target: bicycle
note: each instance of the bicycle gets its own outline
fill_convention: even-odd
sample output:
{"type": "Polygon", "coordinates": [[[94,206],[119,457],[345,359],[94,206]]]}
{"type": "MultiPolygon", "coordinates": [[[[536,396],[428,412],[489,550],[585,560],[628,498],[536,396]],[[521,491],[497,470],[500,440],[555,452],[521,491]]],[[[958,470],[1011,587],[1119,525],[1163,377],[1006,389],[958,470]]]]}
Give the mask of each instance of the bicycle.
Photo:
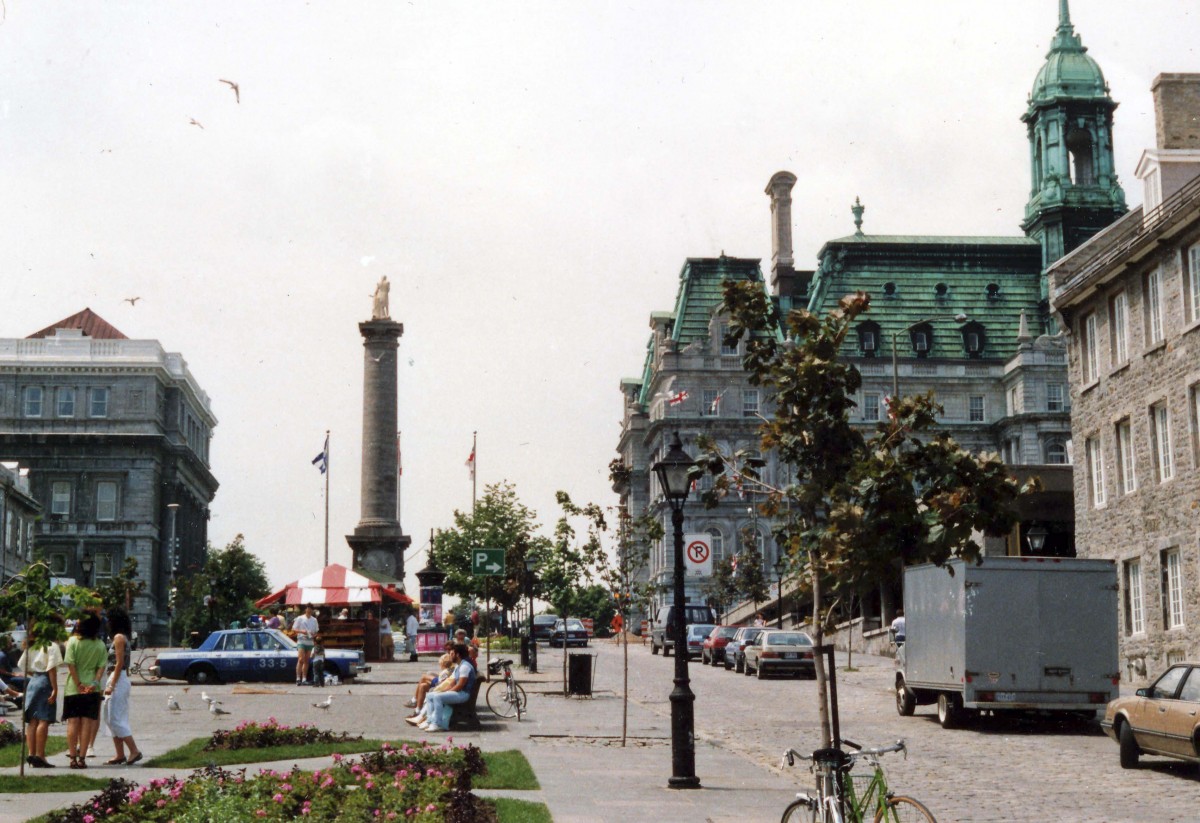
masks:
{"type": "Polygon", "coordinates": [[[516,716],[519,723],[522,713],[527,709],[527,697],[525,691],[514,679],[511,668],[513,662],[510,658],[491,662],[488,667],[491,674],[498,674],[503,668],[503,679],[494,681],[489,685],[486,695],[487,706],[498,716],[504,718],[516,716]]]}
{"type": "Polygon", "coordinates": [[[780,765],[794,766],[796,758],[812,762],[812,770],[817,774],[815,795],[802,792],[784,811],[781,823],[863,823],[873,811],[873,823],[936,823],[935,818],[923,804],[913,798],[894,794],[889,790],[879,757],[888,752],[908,752],[903,739],[888,747],[865,749],[852,741],[843,739],[843,743],[859,751],[848,753],[836,748],[818,749],[808,756],[788,748],[780,765]],[[850,771],[860,759],[873,768],[870,778],[851,779],[850,771]]]}
{"type": "Polygon", "coordinates": [[[151,670],[157,660],[157,655],[148,655],[148,652],[143,651],[138,659],[130,661],[129,672],[130,677],[136,675],[140,675],[146,682],[151,683],[156,682],[161,679],[161,675],[152,674],[151,670]]]}

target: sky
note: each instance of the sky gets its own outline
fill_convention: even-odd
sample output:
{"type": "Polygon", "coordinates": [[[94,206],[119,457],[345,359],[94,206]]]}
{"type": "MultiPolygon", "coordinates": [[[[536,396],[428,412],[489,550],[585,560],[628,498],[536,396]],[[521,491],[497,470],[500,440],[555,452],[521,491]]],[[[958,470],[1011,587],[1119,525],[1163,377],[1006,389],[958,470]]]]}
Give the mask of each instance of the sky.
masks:
{"type": "MultiPolygon", "coordinates": [[[[551,532],[559,488],[581,501],[616,503],[607,479],[623,416],[620,378],[640,375],[652,311],[672,309],[684,259],[721,254],[770,260],[770,212],[764,187],[779,169],[794,172],[793,231],[797,268],[812,268],[823,241],[853,233],[851,203],[861,197],[867,234],[1017,234],[1030,184],[1027,138],[1020,116],[1057,24],[1058,0],[885,0],[778,2],[219,2],[3,2],[0,24],[0,217],[4,279],[0,337],[22,337],[88,306],[131,338],[152,338],[184,356],[218,416],[210,457],[220,488],[211,508],[210,542],[222,547],[240,532],[278,586],[322,565],[325,482],[310,462],[331,430],[330,560],[350,564],[344,536],[358,523],[363,351],[356,323],[369,318],[375,282],[389,276],[392,317],[405,325],[399,356],[399,418],[403,436],[402,526],[413,538],[406,583],[413,595],[431,529],[446,528],[473,500],[466,460],[478,431],[478,488],[507,479],[551,532]],[[220,79],[239,83],[240,102],[220,79]]],[[[1150,83],[1159,72],[1200,72],[1195,0],[1073,0],[1071,18],[1119,101],[1115,127],[1117,166],[1131,207],[1143,199],[1132,169],[1155,137],[1150,83]]]]}

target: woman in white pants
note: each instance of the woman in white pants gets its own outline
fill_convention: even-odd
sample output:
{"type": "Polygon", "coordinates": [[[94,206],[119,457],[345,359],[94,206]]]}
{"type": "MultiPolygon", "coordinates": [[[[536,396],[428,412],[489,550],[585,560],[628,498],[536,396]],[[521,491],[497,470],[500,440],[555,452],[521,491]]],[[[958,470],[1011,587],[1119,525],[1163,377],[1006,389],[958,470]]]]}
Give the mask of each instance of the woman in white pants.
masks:
{"type": "Polygon", "coordinates": [[[110,658],[112,673],[105,683],[104,694],[107,700],[107,723],[115,746],[115,757],[107,762],[108,765],[133,765],[142,760],[143,756],[134,739],[129,719],[130,707],[129,653],[131,630],[129,617],[123,609],[111,609],[108,614],[108,629],[113,643],[110,658]]]}

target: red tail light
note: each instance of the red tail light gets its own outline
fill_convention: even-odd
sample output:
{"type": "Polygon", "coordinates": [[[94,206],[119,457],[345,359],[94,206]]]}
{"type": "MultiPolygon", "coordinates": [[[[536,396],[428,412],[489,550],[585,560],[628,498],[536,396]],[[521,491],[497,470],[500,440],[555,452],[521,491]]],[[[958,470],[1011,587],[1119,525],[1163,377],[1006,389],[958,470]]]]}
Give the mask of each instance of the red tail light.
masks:
{"type": "Polygon", "coordinates": [[[779,657],[779,653],[771,651],[765,651],[759,656],[765,659],[771,658],[771,659],[779,657]]]}

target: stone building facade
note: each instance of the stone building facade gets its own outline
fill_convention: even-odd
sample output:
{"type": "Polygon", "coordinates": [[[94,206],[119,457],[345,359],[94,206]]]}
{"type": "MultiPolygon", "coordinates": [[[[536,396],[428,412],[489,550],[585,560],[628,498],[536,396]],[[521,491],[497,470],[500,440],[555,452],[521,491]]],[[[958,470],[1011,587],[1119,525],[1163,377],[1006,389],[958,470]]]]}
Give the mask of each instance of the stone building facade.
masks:
{"type": "Polygon", "coordinates": [[[178,353],[166,352],[156,340],[131,340],[87,308],[28,337],[0,339],[0,460],[15,460],[28,467],[31,494],[45,510],[35,534],[36,553],[48,562],[54,575],[90,584],[119,571],[127,558],[134,557],[148,589],[133,604],[134,629],[152,641],[165,643],[172,559],[181,575],[202,567],[206,555],[209,508],[218,484],[209,467],[209,448],[216,421],[209,398],[178,353]],[[81,564],[86,556],[94,566],[88,577],[81,564]],[[173,518],[177,546],[169,546],[173,518]]]}
{"type": "Polygon", "coordinates": [[[1153,83],[1157,146],[1144,152],[1136,173],[1144,185],[1144,204],[1051,268],[1053,308],[1069,340],[1073,408],[1072,423],[1077,469],[1074,486],[1079,555],[1112,559],[1119,564],[1123,666],[1126,679],[1142,683],[1176,660],[1200,656],[1200,360],[1200,75],[1162,74],[1153,83]]]}
{"type": "Polygon", "coordinates": [[[42,513],[42,506],[32,497],[27,469],[14,462],[0,463],[0,582],[5,581],[24,568],[34,559],[35,526],[42,513]]]}

